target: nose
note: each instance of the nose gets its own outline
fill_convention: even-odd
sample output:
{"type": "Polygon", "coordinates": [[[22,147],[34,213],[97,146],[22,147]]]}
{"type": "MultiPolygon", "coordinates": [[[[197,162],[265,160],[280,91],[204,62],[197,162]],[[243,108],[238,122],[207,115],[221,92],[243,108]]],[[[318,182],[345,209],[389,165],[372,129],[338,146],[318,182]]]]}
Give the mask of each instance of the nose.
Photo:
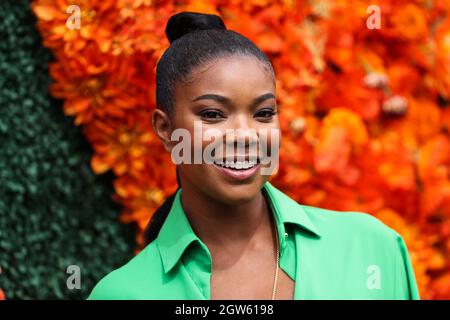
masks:
{"type": "Polygon", "coordinates": [[[241,156],[256,155],[257,151],[258,135],[256,130],[251,124],[252,119],[249,119],[249,116],[245,114],[239,114],[234,117],[234,119],[230,122],[230,126],[225,130],[225,139],[226,147],[233,155],[241,156]]]}

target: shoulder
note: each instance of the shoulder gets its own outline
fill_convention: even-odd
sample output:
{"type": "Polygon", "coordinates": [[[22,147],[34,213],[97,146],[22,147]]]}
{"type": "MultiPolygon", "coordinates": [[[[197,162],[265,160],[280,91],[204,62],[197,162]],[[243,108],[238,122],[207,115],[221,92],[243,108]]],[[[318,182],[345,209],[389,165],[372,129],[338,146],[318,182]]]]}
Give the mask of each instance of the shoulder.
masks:
{"type": "Polygon", "coordinates": [[[390,245],[393,249],[397,249],[399,244],[404,243],[401,235],[374,216],[368,213],[353,211],[339,211],[304,205],[299,204],[303,210],[308,216],[314,224],[320,231],[324,238],[338,238],[347,239],[351,238],[353,240],[360,239],[376,241],[390,245]]]}
{"type": "Polygon", "coordinates": [[[378,241],[396,245],[401,239],[400,235],[377,218],[368,213],[355,211],[339,211],[301,204],[268,182],[266,188],[271,196],[271,198],[276,200],[276,203],[283,214],[291,222],[302,224],[306,224],[306,229],[310,226],[313,233],[318,233],[325,243],[330,244],[338,243],[348,244],[350,240],[354,241],[357,240],[374,242],[378,241]]]}
{"type": "Polygon", "coordinates": [[[400,234],[377,218],[367,213],[351,211],[337,211],[324,209],[316,207],[300,205],[319,231],[321,240],[312,242],[314,246],[314,255],[333,266],[332,280],[345,274],[351,274],[353,282],[343,283],[341,289],[358,283],[358,287],[352,287],[353,292],[359,292],[365,297],[387,299],[420,299],[413,269],[405,242],[400,234]]]}
{"type": "Polygon", "coordinates": [[[365,212],[349,211],[338,211],[303,205],[301,206],[319,231],[321,240],[315,243],[323,248],[326,255],[330,255],[331,251],[339,257],[344,256],[350,259],[359,259],[361,264],[371,261],[378,261],[378,265],[382,265],[386,268],[390,268],[403,267],[404,262],[409,259],[406,245],[402,236],[396,231],[374,216],[365,212]]]}
{"type": "Polygon", "coordinates": [[[158,281],[158,275],[162,273],[162,268],[158,251],[154,242],[152,242],[139,253],[124,265],[112,271],[102,278],[95,286],[89,295],[88,300],[104,300],[127,299],[134,299],[139,297],[141,293],[146,291],[153,284],[158,281]]]}

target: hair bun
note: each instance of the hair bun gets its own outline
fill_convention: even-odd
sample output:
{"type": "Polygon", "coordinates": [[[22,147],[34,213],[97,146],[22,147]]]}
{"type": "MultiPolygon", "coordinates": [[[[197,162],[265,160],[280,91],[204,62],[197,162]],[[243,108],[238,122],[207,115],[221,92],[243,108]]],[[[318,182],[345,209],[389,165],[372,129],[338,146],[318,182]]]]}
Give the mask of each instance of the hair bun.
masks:
{"type": "Polygon", "coordinates": [[[193,31],[197,30],[220,29],[226,29],[225,25],[223,21],[220,16],[212,14],[208,14],[184,11],[171,16],[168,21],[165,29],[166,35],[170,43],[183,36],[193,31]]]}

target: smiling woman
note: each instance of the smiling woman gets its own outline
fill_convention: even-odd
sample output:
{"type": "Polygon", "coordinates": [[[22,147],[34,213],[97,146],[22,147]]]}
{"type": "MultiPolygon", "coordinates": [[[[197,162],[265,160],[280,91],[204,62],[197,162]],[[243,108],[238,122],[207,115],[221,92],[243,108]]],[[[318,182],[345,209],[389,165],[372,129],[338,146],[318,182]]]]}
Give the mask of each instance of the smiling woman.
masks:
{"type": "MultiPolygon", "coordinates": [[[[214,162],[194,162],[177,164],[179,188],[154,214],[148,226],[146,248],[124,266],[110,273],[99,282],[90,295],[90,299],[382,299],[418,299],[419,295],[407,250],[401,236],[370,215],[356,212],[338,212],[299,204],[271,184],[262,170],[270,164],[263,163],[260,155],[249,150],[253,142],[264,138],[259,134],[265,130],[279,132],[279,124],[274,71],[266,55],[247,38],[226,28],[221,18],[215,15],[183,12],[170,17],[165,31],[171,44],[158,62],[156,95],[158,108],[153,115],[153,126],[159,138],[168,152],[174,152],[175,144],[171,137],[175,130],[182,129],[195,136],[195,123],[200,122],[205,129],[213,129],[228,142],[220,147],[233,146],[232,151],[227,150],[224,158],[219,151],[213,154],[214,162]],[[238,143],[237,129],[257,133],[245,135],[244,143],[238,143]]],[[[199,143],[192,142],[190,155],[206,150],[210,142],[204,139],[199,143]]],[[[265,142],[270,150],[279,148],[277,142],[268,135],[265,142]]]]}

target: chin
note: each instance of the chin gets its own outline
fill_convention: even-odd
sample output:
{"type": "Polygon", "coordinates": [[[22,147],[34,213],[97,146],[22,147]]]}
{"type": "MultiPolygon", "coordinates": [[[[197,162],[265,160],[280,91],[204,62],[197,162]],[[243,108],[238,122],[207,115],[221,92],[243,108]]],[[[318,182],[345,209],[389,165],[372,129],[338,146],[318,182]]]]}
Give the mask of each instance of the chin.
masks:
{"type": "Polygon", "coordinates": [[[251,176],[245,179],[236,179],[233,177],[228,176],[219,170],[214,165],[206,164],[201,165],[192,167],[189,168],[189,180],[195,185],[198,190],[219,202],[230,205],[237,205],[245,203],[253,199],[260,192],[262,187],[269,177],[261,175],[258,171],[251,176]]]}
{"type": "Polygon", "coordinates": [[[243,182],[231,184],[232,183],[225,183],[217,181],[214,187],[208,190],[208,193],[214,192],[214,195],[212,195],[215,199],[223,203],[230,205],[237,205],[242,204],[248,202],[254,198],[260,191],[265,181],[262,177],[257,177],[259,178],[254,180],[247,183],[243,182]]]}

